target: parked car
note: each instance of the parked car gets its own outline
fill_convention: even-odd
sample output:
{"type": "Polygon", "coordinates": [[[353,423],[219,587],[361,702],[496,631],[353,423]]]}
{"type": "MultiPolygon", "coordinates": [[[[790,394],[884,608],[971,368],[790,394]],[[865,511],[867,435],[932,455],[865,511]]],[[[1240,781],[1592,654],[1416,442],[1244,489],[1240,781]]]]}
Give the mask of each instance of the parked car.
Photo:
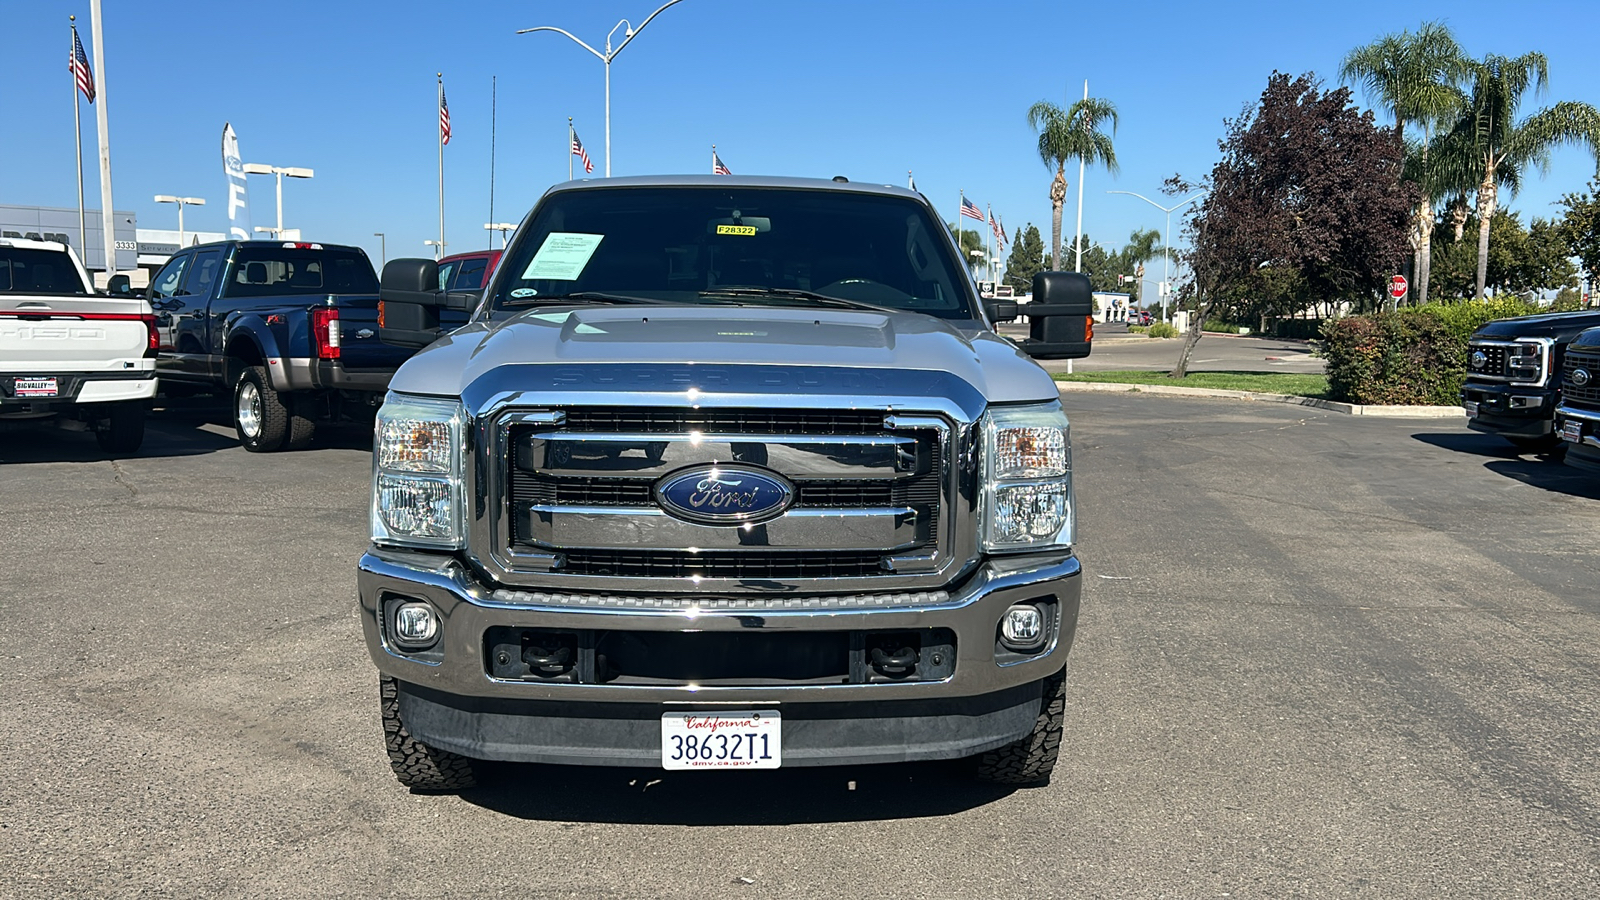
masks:
{"type": "Polygon", "coordinates": [[[1527,316],[1498,320],[1481,327],[1469,339],[1466,377],[1461,394],[1470,429],[1501,436],[1522,449],[1553,449],[1562,445],[1553,428],[1554,413],[1561,398],[1560,373],[1567,345],[1585,329],[1600,326],[1600,312],[1584,311],[1527,316]]]}
{"type": "MultiPolygon", "coordinates": [[[[1047,780],[1062,746],[1066,658],[1075,633],[1081,589],[1067,419],[1051,376],[992,328],[1018,311],[1009,300],[981,304],[948,229],[923,196],[897,187],[805,179],[687,176],[564,183],[549,190],[518,232],[469,323],[447,335],[404,308],[457,309],[478,296],[442,291],[435,261],[390,260],[382,275],[388,339],[426,347],[397,371],[377,420],[369,547],[357,566],[362,626],[379,678],[383,735],[394,774],[410,788],[469,787],[477,760],[708,769],[839,765],[969,757],[976,776],[1008,784],[1047,780]]],[[[1092,297],[1085,275],[1049,272],[1036,276],[1024,352],[1043,357],[1087,356],[1092,297]]]]}
{"type": "Polygon", "coordinates": [[[480,292],[485,286],[504,250],[483,250],[449,256],[439,260],[439,291],[480,292]]]}
{"type": "Polygon", "coordinates": [[[150,304],[138,296],[111,297],[95,293],[90,278],[73,251],[63,243],[0,238],[0,424],[58,419],[90,428],[104,451],[132,454],[143,442],[148,401],[157,391],[156,360],[157,334],[150,304]]]}
{"type": "Polygon", "coordinates": [[[1600,327],[1585,330],[1567,346],[1561,370],[1562,398],[1555,414],[1555,433],[1567,446],[1565,460],[1568,465],[1600,472],[1600,327]]]}
{"type": "Polygon", "coordinates": [[[245,448],[255,452],[301,449],[310,443],[318,420],[372,415],[394,371],[412,352],[379,341],[378,280],[364,251],[356,247],[301,242],[227,241],[186,247],[175,254],[154,276],[146,293],[157,316],[161,344],[157,367],[169,393],[207,391],[231,395],[235,427],[245,448]]]}
{"type": "Polygon", "coordinates": [[[1150,326],[1153,322],[1153,317],[1151,313],[1142,309],[1131,314],[1130,319],[1131,324],[1145,326],[1150,326]]]}

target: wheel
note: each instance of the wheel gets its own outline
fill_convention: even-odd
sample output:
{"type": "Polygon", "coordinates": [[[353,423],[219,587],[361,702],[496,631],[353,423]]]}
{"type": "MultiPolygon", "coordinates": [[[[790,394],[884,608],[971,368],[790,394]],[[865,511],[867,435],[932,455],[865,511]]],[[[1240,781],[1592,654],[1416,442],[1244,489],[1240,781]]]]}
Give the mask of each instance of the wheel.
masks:
{"type": "Polygon", "coordinates": [[[1064,670],[1044,680],[1041,707],[1032,731],[1017,741],[987,752],[978,757],[976,775],[981,780],[1002,784],[1031,784],[1048,782],[1058,757],[1063,731],[1065,704],[1065,686],[1066,674],[1064,670]]]}
{"type": "Polygon", "coordinates": [[[281,448],[287,438],[289,413],[280,394],[271,387],[265,367],[252,366],[244,369],[236,384],[234,394],[234,416],[236,431],[245,449],[252,452],[272,452],[281,448]]]}
{"type": "Polygon", "coordinates": [[[118,454],[130,454],[138,450],[144,437],[147,411],[143,401],[113,403],[106,417],[99,422],[99,426],[95,431],[95,438],[103,451],[118,454]]]}
{"type": "Polygon", "coordinates": [[[312,404],[303,398],[294,398],[287,404],[288,416],[285,440],[283,450],[302,450],[309,446],[315,434],[316,422],[314,417],[309,414],[312,404]]]}
{"type": "Polygon", "coordinates": [[[451,752],[433,748],[413,738],[400,718],[397,681],[389,677],[380,677],[380,693],[382,722],[387,752],[391,767],[400,783],[411,789],[434,791],[452,791],[470,788],[476,784],[471,759],[451,752]]]}

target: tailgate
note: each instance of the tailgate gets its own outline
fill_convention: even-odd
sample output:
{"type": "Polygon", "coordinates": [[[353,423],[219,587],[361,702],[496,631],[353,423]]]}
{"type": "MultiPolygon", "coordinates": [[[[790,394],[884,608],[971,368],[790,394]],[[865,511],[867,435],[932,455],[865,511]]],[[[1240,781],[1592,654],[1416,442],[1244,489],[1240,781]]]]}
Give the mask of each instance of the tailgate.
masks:
{"type": "Polygon", "coordinates": [[[153,368],[153,357],[147,360],[153,321],[148,305],[138,300],[77,296],[69,297],[6,297],[0,300],[0,372],[28,374],[143,370],[153,368]]]}
{"type": "Polygon", "coordinates": [[[346,369],[396,369],[413,354],[414,350],[386,345],[377,338],[378,320],[377,313],[378,297],[370,295],[338,295],[335,301],[339,314],[341,338],[340,362],[346,369]]]}

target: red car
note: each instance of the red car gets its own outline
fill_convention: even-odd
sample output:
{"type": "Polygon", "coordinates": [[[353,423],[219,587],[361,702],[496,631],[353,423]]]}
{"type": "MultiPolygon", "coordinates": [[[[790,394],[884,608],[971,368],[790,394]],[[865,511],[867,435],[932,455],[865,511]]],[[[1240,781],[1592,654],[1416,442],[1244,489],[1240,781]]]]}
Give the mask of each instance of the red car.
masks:
{"type": "Polygon", "coordinates": [[[483,250],[453,255],[441,259],[438,264],[440,290],[457,291],[481,291],[485,286],[489,277],[493,272],[502,254],[503,250],[483,250]]]}

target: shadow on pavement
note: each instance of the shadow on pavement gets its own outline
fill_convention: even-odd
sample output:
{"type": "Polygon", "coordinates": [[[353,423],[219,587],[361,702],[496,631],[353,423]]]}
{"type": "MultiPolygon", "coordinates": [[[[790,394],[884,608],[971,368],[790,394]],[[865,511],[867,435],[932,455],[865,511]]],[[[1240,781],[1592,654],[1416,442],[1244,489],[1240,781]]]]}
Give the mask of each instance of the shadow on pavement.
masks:
{"type": "Polygon", "coordinates": [[[1445,449],[1486,458],[1485,468],[1499,475],[1516,480],[1547,491],[1591,499],[1600,499],[1600,476],[1564,465],[1559,448],[1551,453],[1520,450],[1502,438],[1477,432],[1458,433],[1414,434],[1416,440],[1445,449]]]}
{"type": "Polygon", "coordinates": [[[999,800],[1018,788],[977,782],[952,762],[737,772],[668,772],[661,770],[481,763],[480,787],[462,793],[464,801],[518,819],[613,824],[730,825],[780,825],[921,818],[955,814],[999,800]]]}

